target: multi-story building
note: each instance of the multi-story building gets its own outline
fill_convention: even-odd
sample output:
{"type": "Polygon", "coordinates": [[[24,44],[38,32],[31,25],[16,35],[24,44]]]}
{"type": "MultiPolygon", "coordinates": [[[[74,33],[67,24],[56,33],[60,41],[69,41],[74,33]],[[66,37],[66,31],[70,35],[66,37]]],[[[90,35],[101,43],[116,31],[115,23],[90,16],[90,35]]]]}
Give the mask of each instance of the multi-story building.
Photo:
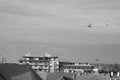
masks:
{"type": "Polygon", "coordinates": [[[117,67],[116,66],[112,64],[108,64],[92,63],[85,63],[75,62],[59,61],[59,57],[55,56],[51,56],[51,55],[47,53],[45,56],[38,57],[29,55],[22,56],[22,57],[19,61],[20,64],[29,64],[33,69],[37,71],[50,72],[69,72],[67,73],[72,72],[70,73],[77,72],[83,72],[81,73],[88,72],[95,72],[93,71],[97,72],[99,71],[100,73],[100,71],[104,72],[108,72],[113,71],[113,67],[117,67]]]}
{"type": "Polygon", "coordinates": [[[33,69],[37,71],[50,72],[58,72],[59,70],[59,58],[56,56],[52,56],[48,54],[44,55],[46,56],[38,57],[36,57],[28,55],[21,57],[23,58],[19,60],[20,64],[29,64],[33,69]]]}
{"type": "Polygon", "coordinates": [[[74,62],[62,62],[58,63],[60,64],[60,71],[66,72],[70,73],[68,72],[73,72],[71,73],[75,72],[79,72],[83,73],[86,72],[86,73],[94,71],[93,70],[93,66],[92,65],[88,63],[84,63],[74,62]]]}
{"type": "Polygon", "coordinates": [[[86,63],[72,62],[59,62],[59,57],[55,56],[51,56],[51,55],[47,53],[45,56],[37,57],[29,55],[23,56],[19,61],[20,64],[29,64],[33,69],[37,71],[50,72],[72,72],[70,73],[77,72],[83,72],[81,73],[86,72],[91,72],[93,70],[93,66],[90,64],[86,63]]]}

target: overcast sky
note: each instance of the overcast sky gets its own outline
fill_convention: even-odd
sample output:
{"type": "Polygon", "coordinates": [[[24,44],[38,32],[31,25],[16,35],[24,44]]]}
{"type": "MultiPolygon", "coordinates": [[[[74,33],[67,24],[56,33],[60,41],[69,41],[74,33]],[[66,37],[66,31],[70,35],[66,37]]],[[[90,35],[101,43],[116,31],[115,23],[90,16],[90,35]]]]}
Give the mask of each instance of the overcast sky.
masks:
{"type": "MultiPolygon", "coordinates": [[[[102,61],[111,62],[119,62],[120,60],[120,30],[120,4],[119,6],[120,0],[0,0],[0,37],[1,39],[10,40],[27,40],[36,42],[40,41],[44,43],[55,44],[51,46],[53,48],[49,51],[56,49],[56,54],[60,56],[65,56],[70,55],[69,57],[73,56],[73,60],[77,60],[76,57],[79,58],[78,56],[82,57],[83,55],[82,61],[86,60],[88,57],[88,61],[96,58],[100,58],[102,61]],[[88,28],[87,26],[88,24],[92,24],[93,28],[88,28]],[[87,46],[87,50],[85,47],[83,46],[87,46]]],[[[11,53],[7,53],[3,56],[6,56],[11,53]]]]}

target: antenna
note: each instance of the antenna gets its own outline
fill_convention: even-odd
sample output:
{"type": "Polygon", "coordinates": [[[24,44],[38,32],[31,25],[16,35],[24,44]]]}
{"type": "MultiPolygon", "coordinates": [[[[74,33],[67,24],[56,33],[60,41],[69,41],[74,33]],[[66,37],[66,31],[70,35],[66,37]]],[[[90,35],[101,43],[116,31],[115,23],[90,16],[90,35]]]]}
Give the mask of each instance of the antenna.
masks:
{"type": "Polygon", "coordinates": [[[31,56],[30,52],[25,55],[26,56],[31,56]]]}
{"type": "Polygon", "coordinates": [[[45,54],[49,52],[48,51],[49,45],[48,44],[44,46],[44,52],[45,54]]]}
{"type": "Polygon", "coordinates": [[[6,63],[7,61],[5,57],[2,57],[2,63],[6,63]]]}

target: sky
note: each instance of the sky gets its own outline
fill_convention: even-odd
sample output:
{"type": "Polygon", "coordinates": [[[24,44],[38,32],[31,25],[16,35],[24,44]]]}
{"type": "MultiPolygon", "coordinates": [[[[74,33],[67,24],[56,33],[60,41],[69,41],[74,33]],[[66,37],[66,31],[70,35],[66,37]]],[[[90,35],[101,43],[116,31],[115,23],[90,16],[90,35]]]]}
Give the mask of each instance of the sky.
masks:
{"type": "Polygon", "coordinates": [[[114,63],[120,63],[120,52],[120,18],[120,4],[119,6],[120,0],[0,0],[0,41],[1,45],[0,54],[1,58],[3,56],[7,58],[9,62],[10,61],[14,61],[16,60],[27,52],[31,52],[32,55],[37,55],[41,56],[46,51],[52,54],[60,56],[61,60],[81,61],[84,62],[93,62],[97,57],[99,60],[99,62],[114,63]],[[92,28],[88,28],[87,26],[88,24],[92,24],[92,28]],[[27,51],[26,48],[31,48],[27,51]]]}

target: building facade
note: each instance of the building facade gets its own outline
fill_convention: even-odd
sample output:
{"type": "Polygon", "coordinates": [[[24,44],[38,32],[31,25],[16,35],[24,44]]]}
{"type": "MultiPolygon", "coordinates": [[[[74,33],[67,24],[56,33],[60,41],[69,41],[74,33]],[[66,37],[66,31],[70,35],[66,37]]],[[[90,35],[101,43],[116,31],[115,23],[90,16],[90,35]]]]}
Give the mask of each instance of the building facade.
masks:
{"type": "Polygon", "coordinates": [[[93,70],[93,66],[91,64],[85,63],[71,62],[61,62],[59,61],[59,57],[55,56],[52,56],[48,54],[44,55],[46,56],[37,57],[28,55],[22,57],[19,61],[20,64],[27,64],[31,66],[33,70],[34,68],[35,71],[50,72],[66,72],[67,73],[80,72],[84,73],[85,72],[91,72],[93,70]]]}
{"type": "Polygon", "coordinates": [[[59,72],[59,58],[56,56],[52,56],[48,54],[44,55],[46,56],[36,57],[28,55],[22,57],[19,61],[20,64],[27,64],[31,66],[33,70],[34,69],[36,71],[50,72],[59,72]]]}
{"type": "Polygon", "coordinates": [[[70,73],[79,72],[84,73],[99,72],[112,72],[110,71],[114,72],[113,71],[115,72],[116,67],[119,68],[119,72],[120,70],[120,69],[118,65],[108,64],[92,63],[85,63],[75,62],[59,61],[59,57],[55,56],[51,56],[50,54],[46,53],[45,56],[41,56],[39,57],[28,55],[22,56],[22,57],[19,61],[20,64],[27,64],[31,66],[35,71],[50,72],[65,72],[70,73]]]}
{"type": "Polygon", "coordinates": [[[58,63],[60,64],[60,71],[67,72],[67,73],[71,72],[72,73],[77,72],[86,73],[84,72],[89,73],[93,71],[93,66],[92,65],[88,63],[84,63],[74,62],[62,62],[58,63]]]}

